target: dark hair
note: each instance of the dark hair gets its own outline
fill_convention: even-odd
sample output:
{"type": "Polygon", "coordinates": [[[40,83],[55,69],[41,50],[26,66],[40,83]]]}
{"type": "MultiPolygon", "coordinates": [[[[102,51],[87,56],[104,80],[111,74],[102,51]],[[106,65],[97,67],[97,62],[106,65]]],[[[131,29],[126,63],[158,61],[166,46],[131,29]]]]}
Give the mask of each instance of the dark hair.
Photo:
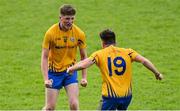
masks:
{"type": "Polygon", "coordinates": [[[75,15],[76,14],[76,10],[73,6],[68,4],[64,4],[64,5],[60,7],[60,14],[63,15],[75,15]]]}
{"type": "Polygon", "coordinates": [[[103,30],[102,32],[100,32],[99,36],[100,36],[102,41],[106,44],[114,44],[116,42],[115,37],[115,33],[109,29],[107,29],[103,30]]]}

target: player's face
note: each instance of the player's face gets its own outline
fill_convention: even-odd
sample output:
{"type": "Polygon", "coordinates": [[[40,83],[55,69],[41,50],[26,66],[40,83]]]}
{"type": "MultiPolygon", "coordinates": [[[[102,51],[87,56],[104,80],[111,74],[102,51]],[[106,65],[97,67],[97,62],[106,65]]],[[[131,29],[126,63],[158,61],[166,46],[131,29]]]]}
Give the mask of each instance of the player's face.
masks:
{"type": "Polygon", "coordinates": [[[62,15],[64,16],[60,16],[60,21],[63,29],[64,28],[66,30],[72,29],[71,28],[74,21],[75,16],[67,15],[62,15]]]}

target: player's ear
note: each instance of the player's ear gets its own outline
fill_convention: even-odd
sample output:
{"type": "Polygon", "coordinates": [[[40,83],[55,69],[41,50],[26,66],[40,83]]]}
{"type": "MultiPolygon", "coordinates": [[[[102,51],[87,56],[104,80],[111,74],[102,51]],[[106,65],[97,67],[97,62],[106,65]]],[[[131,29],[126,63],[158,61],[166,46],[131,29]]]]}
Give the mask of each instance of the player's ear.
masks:
{"type": "Polygon", "coordinates": [[[102,40],[101,43],[101,47],[104,48],[105,44],[102,40]]]}

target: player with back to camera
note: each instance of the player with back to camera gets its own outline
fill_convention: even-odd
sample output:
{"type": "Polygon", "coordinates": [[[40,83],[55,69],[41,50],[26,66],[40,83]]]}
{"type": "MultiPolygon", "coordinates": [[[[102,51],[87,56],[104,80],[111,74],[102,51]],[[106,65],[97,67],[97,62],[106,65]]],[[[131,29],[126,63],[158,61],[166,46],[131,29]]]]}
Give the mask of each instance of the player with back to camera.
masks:
{"type": "Polygon", "coordinates": [[[68,68],[67,72],[70,74],[75,71],[87,68],[95,63],[99,68],[101,72],[102,80],[102,103],[101,110],[125,110],[127,109],[132,97],[132,63],[133,61],[142,63],[145,67],[154,73],[156,80],[160,80],[164,77],[163,76],[150,61],[146,58],[137,53],[135,50],[116,47],[115,33],[109,29],[105,29],[107,30],[103,30],[100,34],[100,36],[102,43],[102,49],[93,53],[90,57],[84,60],[79,62],[73,66],[69,68],[68,68]]]}
{"type": "MultiPolygon", "coordinates": [[[[79,93],[77,75],[77,71],[73,72],[73,75],[69,75],[66,71],[67,68],[72,65],[75,64],[76,60],[77,48],[79,48],[80,56],[81,56],[81,60],[85,59],[87,57],[86,50],[85,34],[84,33],[79,27],[74,24],[74,21],[76,12],[75,8],[68,4],[64,4],[60,9],[60,18],[59,16],[60,21],[49,28],[45,35],[42,46],[41,66],[42,74],[43,72],[44,83],[46,87],[45,91],[46,95],[45,105],[43,109],[46,110],[54,110],[55,108],[60,89],[63,87],[65,88],[68,97],[69,105],[71,110],[78,110],[79,108],[79,104],[78,99],[79,93]]],[[[84,88],[87,85],[86,74],[86,69],[82,70],[82,75],[81,84],[84,88]]]]}

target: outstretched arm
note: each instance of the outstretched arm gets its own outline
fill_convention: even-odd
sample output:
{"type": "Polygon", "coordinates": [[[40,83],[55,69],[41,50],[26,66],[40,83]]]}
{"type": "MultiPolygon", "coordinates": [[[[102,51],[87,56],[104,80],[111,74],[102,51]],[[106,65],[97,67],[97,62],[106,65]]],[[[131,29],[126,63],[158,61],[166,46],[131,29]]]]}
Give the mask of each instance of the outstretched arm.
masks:
{"type": "Polygon", "coordinates": [[[154,73],[155,76],[157,80],[159,80],[163,79],[163,76],[157,69],[153,64],[153,63],[146,58],[140,55],[136,56],[136,58],[134,59],[136,62],[140,62],[141,63],[147,68],[154,73]]]}
{"type": "Polygon", "coordinates": [[[92,59],[87,58],[86,59],[79,62],[73,66],[69,67],[67,70],[68,73],[71,73],[76,70],[81,70],[87,68],[95,63],[91,60],[92,59]]]}

